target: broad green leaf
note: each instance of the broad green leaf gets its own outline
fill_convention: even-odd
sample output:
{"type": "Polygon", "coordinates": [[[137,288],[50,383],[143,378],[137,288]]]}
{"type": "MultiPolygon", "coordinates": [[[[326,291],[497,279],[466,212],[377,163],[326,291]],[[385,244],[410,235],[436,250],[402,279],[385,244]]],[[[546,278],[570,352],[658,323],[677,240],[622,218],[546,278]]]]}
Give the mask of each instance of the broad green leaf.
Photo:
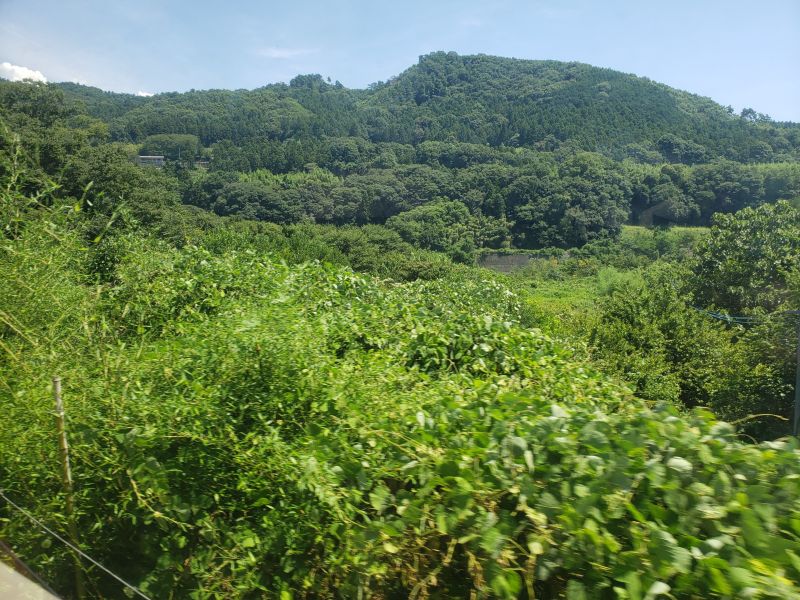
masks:
{"type": "Polygon", "coordinates": [[[733,592],[733,590],[723,573],[719,569],[712,567],[709,568],[709,573],[711,580],[711,589],[724,596],[730,596],[733,592]]]}
{"type": "Polygon", "coordinates": [[[666,463],[668,467],[676,471],[682,475],[688,475],[692,473],[693,467],[691,463],[687,460],[681,457],[672,457],[666,463]]]}
{"type": "Polygon", "coordinates": [[[653,600],[662,595],[667,595],[671,588],[668,584],[660,581],[656,581],[649,587],[645,595],[645,600],[653,600]]]}
{"type": "Polygon", "coordinates": [[[391,498],[391,492],[384,484],[380,484],[371,491],[369,495],[370,503],[375,510],[380,513],[386,508],[388,500],[391,498]]]}
{"type": "Polygon", "coordinates": [[[386,552],[393,554],[399,552],[399,547],[394,544],[394,543],[387,541],[383,542],[383,547],[386,552]]]}
{"type": "Polygon", "coordinates": [[[588,600],[584,584],[576,580],[569,580],[566,587],[566,596],[567,600],[588,600]]]}

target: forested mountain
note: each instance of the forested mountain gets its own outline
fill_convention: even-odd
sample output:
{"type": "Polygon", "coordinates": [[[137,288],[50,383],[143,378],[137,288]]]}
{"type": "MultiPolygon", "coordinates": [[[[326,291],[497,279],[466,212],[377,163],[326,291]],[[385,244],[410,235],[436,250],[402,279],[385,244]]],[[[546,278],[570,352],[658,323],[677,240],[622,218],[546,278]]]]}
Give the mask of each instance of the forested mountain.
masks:
{"type": "Polygon", "coordinates": [[[800,599],[800,444],[793,400],[800,279],[800,169],[796,124],[777,124],[751,111],[739,117],[709,101],[631,76],[582,65],[436,53],[391,81],[355,91],[312,75],[250,91],[197,91],[144,98],[70,84],[0,83],[0,538],[64,598],[131,598],[137,589],[150,598],[451,598],[643,600],[713,598],[800,599]],[[62,379],[73,484],[59,486],[63,454],[53,424],[54,375],[62,379]],[[474,266],[481,249],[529,262],[508,276],[474,266]],[[93,568],[47,535],[55,530],[110,571],[93,568]],[[155,167],[141,156],[164,155],[155,167]]]}
{"type": "Polygon", "coordinates": [[[711,101],[639,77],[577,63],[521,60],[440,52],[425,56],[401,75],[363,90],[351,90],[316,75],[300,75],[287,84],[274,84],[253,90],[215,90],[166,93],[146,98],[72,84],[0,83],[0,113],[15,131],[24,132],[24,143],[45,171],[74,195],[92,182],[90,197],[146,197],[193,205],[219,214],[282,224],[386,225],[409,243],[468,261],[478,247],[567,248],[618,235],[624,223],[708,225],[714,214],[800,197],[800,125],[774,122],[749,108],[739,116],[711,101]],[[131,163],[136,155],[165,155],[169,165],[160,175],[135,173],[131,163]],[[433,228],[420,236],[420,223],[433,228]]]}
{"type": "Polygon", "coordinates": [[[193,91],[183,94],[168,93],[149,98],[104,93],[74,84],[61,84],[70,97],[85,101],[91,115],[106,119],[115,118],[112,128],[114,139],[138,142],[153,133],[192,133],[206,145],[226,139],[236,142],[265,136],[283,139],[303,134],[362,137],[374,142],[417,144],[424,141],[454,141],[495,146],[520,146],[550,150],[568,141],[583,150],[606,153],[615,158],[658,153],[669,162],[699,163],[719,156],[743,162],[795,155],[800,147],[800,129],[796,124],[772,123],[767,116],[748,109],[740,116],[706,98],[679,91],[640,77],[579,63],[521,60],[478,55],[468,56],[439,52],[421,57],[419,63],[396,77],[363,90],[348,90],[337,83],[332,85],[313,75],[298,76],[288,85],[271,85],[252,91],[193,91]]]}
{"type": "Polygon", "coordinates": [[[739,160],[761,159],[760,152],[771,153],[760,144],[767,143],[773,152],[796,151],[800,145],[799,128],[781,126],[757,127],[753,120],[766,121],[766,116],[745,113],[745,118],[736,117],[727,109],[708,99],[676,90],[643,78],[578,63],[520,60],[483,56],[459,56],[454,53],[437,53],[420,58],[419,63],[389,82],[377,86],[361,106],[382,112],[383,122],[375,123],[371,135],[382,135],[393,141],[415,142],[429,139],[526,146],[544,149],[569,141],[581,149],[606,153],[617,158],[645,151],[659,151],[666,160],[694,163],[718,156],[739,160]]]}

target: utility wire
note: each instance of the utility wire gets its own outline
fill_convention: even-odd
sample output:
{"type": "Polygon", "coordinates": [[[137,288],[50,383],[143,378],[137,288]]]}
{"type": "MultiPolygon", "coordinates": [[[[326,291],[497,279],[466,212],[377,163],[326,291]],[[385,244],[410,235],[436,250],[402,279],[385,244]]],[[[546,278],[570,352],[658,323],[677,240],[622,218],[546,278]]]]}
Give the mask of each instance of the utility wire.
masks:
{"type": "Polygon", "coordinates": [[[741,324],[753,324],[763,322],[764,319],[756,317],[731,315],[707,310],[698,307],[692,306],[693,309],[699,312],[715,319],[730,323],[741,324]]]}
{"type": "Polygon", "coordinates": [[[57,533],[50,529],[30,513],[16,504],[4,494],[4,490],[0,489],[0,498],[4,499],[7,503],[29,519],[32,522],[77,553],[82,557],[93,564],[138,595],[146,600],[153,600],[137,588],[124,580],[57,533]]]}

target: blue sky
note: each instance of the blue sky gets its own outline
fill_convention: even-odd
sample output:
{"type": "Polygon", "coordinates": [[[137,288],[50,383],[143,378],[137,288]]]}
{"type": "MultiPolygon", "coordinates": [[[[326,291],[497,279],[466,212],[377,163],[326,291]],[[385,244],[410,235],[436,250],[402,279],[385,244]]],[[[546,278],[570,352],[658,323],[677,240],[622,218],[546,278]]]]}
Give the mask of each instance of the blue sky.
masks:
{"type": "Polygon", "coordinates": [[[416,62],[420,54],[439,50],[541,59],[575,60],[639,75],[705,96],[735,108],[752,107],[779,120],[800,121],[800,0],[724,1],[506,0],[302,1],[111,0],[0,0],[0,76],[10,77],[26,68],[40,72],[50,81],[70,80],[122,92],[156,92],[214,88],[251,88],[278,81],[287,81],[299,73],[319,73],[354,88],[390,78],[416,62]]]}

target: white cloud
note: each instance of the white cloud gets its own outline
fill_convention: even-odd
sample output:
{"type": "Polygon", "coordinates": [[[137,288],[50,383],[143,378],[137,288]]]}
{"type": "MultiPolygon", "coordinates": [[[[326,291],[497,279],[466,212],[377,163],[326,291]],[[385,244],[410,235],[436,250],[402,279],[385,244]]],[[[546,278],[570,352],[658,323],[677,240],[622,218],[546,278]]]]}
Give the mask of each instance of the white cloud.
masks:
{"type": "Polygon", "coordinates": [[[2,62],[0,65],[0,76],[11,81],[20,81],[26,79],[30,79],[47,83],[47,80],[41,72],[37,70],[33,70],[26,67],[12,64],[8,62],[2,62]]]}
{"type": "Polygon", "coordinates": [[[145,97],[150,97],[154,95],[153,93],[145,91],[141,91],[141,90],[135,93],[136,96],[145,97]]]}
{"type": "Polygon", "coordinates": [[[256,53],[260,56],[272,59],[287,59],[314,53],[316,50],[305,48],[266,47],[258,50],[256,53]]]}

